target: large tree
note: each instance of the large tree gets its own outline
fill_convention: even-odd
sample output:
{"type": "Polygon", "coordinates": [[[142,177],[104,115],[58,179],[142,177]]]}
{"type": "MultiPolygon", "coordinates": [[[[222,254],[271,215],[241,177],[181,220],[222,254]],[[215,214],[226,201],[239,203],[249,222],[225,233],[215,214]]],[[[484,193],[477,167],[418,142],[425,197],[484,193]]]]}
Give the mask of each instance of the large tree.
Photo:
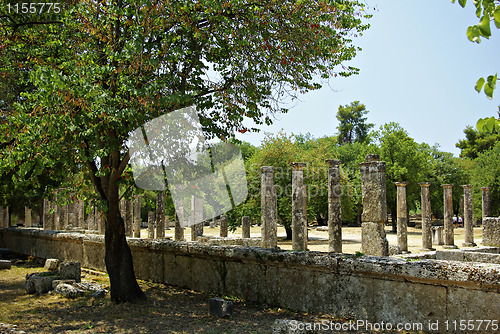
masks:
{"type": "Polygon", "coordinates": [[[365,105],[360,103],[359,101],[355,101],[346,106],[339,106],[336,117],[339,122],[338,128],[338,140],[339,144],[351,144],[356,142],[361,143],[368,143],[370,130],[375,125],[365,122],[368,120],[365,116],[368,112],[365,105]]]}
{"type": "Polygon", "coordinates": [[[22,65],[36,89],[26,92],[3,124],[7,127],[14,123],[18,128],[15,141],[9,143],[6,155],[24,154],[28,161],[34,156],[33,146],[50,153],[50,158],[69,166],[85,166],[106,212],[105,261],[111,284],[111,299],[117,302],[131,301],[146,298],[136,282],[130,251],[125,238],[123,221],[119,209],[119,187],[130,158],[126,141],[132,130],[157,117],[186,106],[196,105],[203,128],[209,137],[230,138],[235,131],[247,131],[242,120],[251,119],[258,124],[271,124],[273,113],[285,111],[279,107],[280,98],[321,87],[318,78],[326,79],[335,75],[349,76],[358,70],[342,64],[355,56],[357,48],[352,45],[352,38],[368,27],[362,21],[362,5],[356,1],[315,0],[311,1],[266,1],[262,2],[227,0],[172,1],[150,0],[81,0],[65,4],[55,18],[28,22],[33,16],[8,14],[5,5],[1,8],[1,48],[27,55],[22,65]]]}

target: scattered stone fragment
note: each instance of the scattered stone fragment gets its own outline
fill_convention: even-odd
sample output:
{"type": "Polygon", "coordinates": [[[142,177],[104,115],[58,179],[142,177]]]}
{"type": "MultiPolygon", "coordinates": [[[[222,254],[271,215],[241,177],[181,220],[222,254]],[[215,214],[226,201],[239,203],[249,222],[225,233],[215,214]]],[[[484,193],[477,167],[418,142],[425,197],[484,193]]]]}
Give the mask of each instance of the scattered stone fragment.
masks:
{"type": "Polygon", "coordinates": [[[103,290],[102,286],[98,284],[94,283],[86,282],[80,282],[78,283],[74,283],[73,285],[78,288],[85,290],[92,291],[96,292],[97,291],[103,290]]]}
{"type": "Polygon", "coordinates": [[[0,334],[26,334],[26,332],[17,328],[17,325],[2,323],[0,323],[0,334]]]}
{"type": "Polygon", "coordinates": [[[90,296],[97,299],[98,298],[103,298],[105,296],[106,292],[104,289],[100,289],[102,290],[98,290],[91,294],[90,296]]]}
{"type": "Polygon", "coordinates": [[[62,280],[58,279],[54,279],[52,283],[52,289],[55,290],[58,285],[61,284],[68,284],[73,285],[75,282],[75,280],[71,279],[62,280]]]}
{"type": "Polygon", "coordinates": [[[58,259],[47,259],[45,262],[44,268],[48,270],[49,271],[54,271],[58,269],[60,262],[58,259]]]}
{"type": "Polygon", "coordinates": [[[294,320],[284,319],[276,319],[273,325],[273,334],[309,334],[320,333],[319,331],[312,329],[314,328],[309,328],[308,324],[294,320]]]}
{"type": "Polygon", "coordinates": [[[231,301],[227,301],[221,298],[211,298],[209,301],[209,311],[210,315],[222,318],[223,317],[228,317],[232,316],[233,308],[233,304],[231,301]]]}
{"type": "Polygon", "coordinates": [[[84,290],[80,289],[69,284],[63,283],[62,283],[58,285],[57,286],[54,291],[58,293],[67,298],[75,298],[83,295],[85,292],[84,290]]]}
{"type": "Polygon", "coordinates": [[[11,267],[11,261],[9,260],[0,260],[0,269],[10,269],[11,267]]]}
{"type": "Polygon", "coordinates": [[[389,254],[390,256],[400,254],[402,254],[402,247],[399,245],[389,245],[389,254]]]}

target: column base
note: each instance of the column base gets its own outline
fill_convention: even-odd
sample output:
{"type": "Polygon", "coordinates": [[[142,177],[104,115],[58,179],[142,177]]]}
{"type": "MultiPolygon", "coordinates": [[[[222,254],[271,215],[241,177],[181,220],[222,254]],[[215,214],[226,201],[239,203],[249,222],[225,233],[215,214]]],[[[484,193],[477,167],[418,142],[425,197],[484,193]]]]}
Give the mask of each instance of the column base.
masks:
{"type": "Polygon", "coordinates": [[[477,244],[472,242],[473,243],[468,242],[464,242],[463,244],[462,242],[462,247],[473,247],[477,246],[477,244]]]}
{"type": "Polygon", "coordinates": [[[433,248],[422,248],[418,250],[426,252],[432,251],[434,251],[437,249],[433,248]]]}
{"type": "Polygon", "coordinates": [[[443,248],[446,249],[457,249],[459,248],[455,245],[443,245],[443,248]]]}
{"type": "Polygon", "coordinates": [[[402,254],[409,254],[412,252],[408,251],[402,251],[402,254]]]}

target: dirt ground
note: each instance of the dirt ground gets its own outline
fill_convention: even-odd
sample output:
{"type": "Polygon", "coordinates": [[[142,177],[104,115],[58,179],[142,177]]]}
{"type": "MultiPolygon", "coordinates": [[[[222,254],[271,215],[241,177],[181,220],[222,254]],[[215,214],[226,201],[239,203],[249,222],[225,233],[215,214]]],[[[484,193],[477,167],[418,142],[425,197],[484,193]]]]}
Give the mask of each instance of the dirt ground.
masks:
{"type": "MultiPolygon", "coordinates": [[[[251,303],[228,296],[215,296],[232,300],[235,305],[233,316],[229,318],[218,318],[208,315],[208,300],[214,296],[202,293],[144,281],[138,282],[149,298],[146,302],[134,304],[115,304],[111,302],[108,295],[101,300],[86,296],[71,300],[55,294],[36,296],[26,294],[24,287],[25,277],[28,273],[44,271],[41,263],[32,258],[19,258],[11,270],[0,270],[0,334],[11,332],[2,328],[2,324],[14,324],[20,330],[30,333],[257,333],[272,333],[272,327],[275,319],[292,319],[309,323],[341,323],[357,319],[339,319],[326,314],[311,314],[251,303]]],[[[350,254],[361,250],[361,229],[356,227],[344,227],[342,231],[343,239],[343,251],[350,254]]],[[[309,251],[327,251],[328,231],[317,231],[313,226],[309,230],[309,251]]],[[[421,246],[421,230],[417,228],[409,228],[408,238],[409,250],[413,253],[418,253],[421,246]]],[[[82,280],[99,283],[109,287],[108,276],[85,273],[82,280]]],[[[291,249],[291,241],[285,241],[285,231],[281,226],[278,230],[279,247],[283,249],[291,249]]],[[[455,232],[455,244],[460,247],[464,239],[464,228],[457,228],[455,232]]],[[[204,227],[204,235],[219,236],[219,228],[204,227]]],[[[390,232],[388,225],[386,229],[389,244],[396,244],[396,234],[390,232]]],[[[481,228],[474,228],[474,235],[476,244],[481,244],[481,228]]],[[[251,230],[251,237],[260,237],[260,227],[254,226],[251,230]]],[[[228,237],[241,237],[241,229],[237,229],[228,237]]],[[[173,238],[174,230],[166,230],[168,236],[173,238]]],[[[190,230],[186,228],[185,237],[189,240],[190,230]]],[[[335,331],[322,331],[326,333],[335,333],[335,331]]],[[[143,229],[144,238],[148,232],[143,229]]],[[[435,248],[442,249],[441,245],[435,248]]]]}
{"type": "MultiPolygon", "coordinates": [[[[343,253],[354,254],[361,251],[361,227],[342,227],[342,247],[343,253]]],[[[308,250],[326,252],[328,251],[328,231],[319,231],[313,226],[308,227],[308,250]]],[[[422,228],[408,227],[408,248],[411,253],[417,253],[421,251],[422,245],[422,228]]],[[[278,226],[278,230],[279,248],[287,250],[292,250],[292,240],[287,241],[285,229],[281,226],[278,226]]],[[[454,239],[456,247],[461,248],[465,238],[464,227],[454,228],[454,239]]],[[[396,233],[391,232],[391,227],[386,225],[385,230],[389,245],[393,245],[397,244],[397,237],[396,233]]],[[[220,231],[219,227],[212,228],[205,226],[203,232],[205,236],[220,236],[220,231]]],[[[482,227],[474,227],[474,241],[477,245],[481,245],[482,239],[482,227]]],[[[255,225],[251,227],[251,237],[261,237],[261,232],[260,226],[255,225]]],[[[241,238],[241,226],[233,232],[228,233],[229,238],[241,238]]],[[[174,229],[171,228],[165,232],[167,237],[174,239],[174,229]]],[[[184,233],[186,240],[190,241],[190,228],[186,228],[184,233]]],[[[147,238],[147,229],[141,230],[141,237],[147,238]]],[[[432,245],[435,249],[440,250],[444,247],[437,245],[432,245]]]]}

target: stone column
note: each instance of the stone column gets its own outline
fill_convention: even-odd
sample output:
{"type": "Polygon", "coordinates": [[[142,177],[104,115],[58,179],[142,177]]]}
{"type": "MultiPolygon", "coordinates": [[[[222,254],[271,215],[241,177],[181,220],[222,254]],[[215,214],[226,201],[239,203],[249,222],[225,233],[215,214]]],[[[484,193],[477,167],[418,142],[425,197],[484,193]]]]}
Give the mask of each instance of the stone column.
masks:
{"type": "Polygon", "coordinates": [[[175,241],[184,241],[184,228],[181,223],[181,220],[183,223],[184,219],[184,213],[183,202],[181,201],[176,201],[175,206],[176,210],[175,211],[175,241]]]}
{"type": "Polygon", "coordinates": [[[266,248],[273,248],[277,247],[277,220],[276,192],[274,188],[274,170],[272,166],[262,166],[261,169],[261,247],[266,248]]]}
{"type": "Polygon", "coordinates": [[[133,235],[136,239],[141,237],[140,232],[141,234],[141,199],[139,195],[135,195],[137,196],[134,196],[134,216],[133,231],[133,235]]]}
{"type": "Polygon", "coordinates": [[[4,220],[3,207],[0,207],[0,228],[4,228],[7,227],[5,222],[4,220]]]}
{"type": "Polygon", "coordinates": [[[153,212],[148,212],[148,238],[150,239],[154,239],[155,237],[155,213],[153,212]]]}
{"type": "Polygon", "coordinates": [[[221,215],[220,218],[220,237],[227,237],[228,235],[228,217],[225,215],[221,215]]]}
{"type": "Polygon", "coordinates": [[[67,215],[68,218],[67,223],[67,229],[70,228],[72,229],[77,227],[77,220],[76,222],[77,215],[76,211],[77,207],[77,203],[76,200],[72,199],[72,202],[69,203],[67,207],[68,212],[67,215]]]}
{"type": "Polygon", "coordinates": [[[418,183],[421,187],[421,193],[422,227],[422,250],[426,251],[430,251],[434,250],[432,247],[432,232],[431,211],[430,188],[431,183],[418,183]]]}
{"type": "Polygon", "coordinates": [[[481,187],[482,195],[482,219],[484,220],[485,217],[489,217],[491,213],[490,210],[490,192],[491,188],[489,187],[481,187]]]}
{"type": "Polygon", "coordinates": [[[165,196],[164,191],[161,191],[157,193],[156,204],[156,236],[159,240],[165,237],[165,196]]]}
{"type": "Polygon", "coordinates": [[[105,233],[106,228],[105,223],[106,222],[103,211],[97,209],[97,206],[95,212],[95,217],[96,223],[99,233],[104,235],[105,233]]]}
{"type": "Polygon", "coordinates": [[[192,196],[191,201],[191,241],[195,241],[197,237],[203,236],[203,224],[202,220],[203,214],[203,203],[201,199],[194,196],[192,196]]]}
{"type": "Polygon", "coordinates": [[[473,218],[472,195],[472,185],[461,185],[464,189],[464,230],[465,234],[464,243],[462,243],[462,247],[473,247],[477,245],[474,243],[473,226],[473,218]]]}
{"type": "Polygon", "coordinates": [[[43,229],[45,230],[49,230],[50,228],[50,202],[48,199],[44,199],[43,201],[42,220],[43,229]]]}
{"type": "Polygon", "coordinates": [[[77,222],[77,226],[80,228],[86,229],[87,228],[85,222],[85,212],[84,208],[85,206],[85,202],[82,200],[78,200],[77,203],[77,216],[76,220],[77,222]]]}
{"type": "Polygon", "coordinates": [[[331,252],[342,253],[342,229],[341,196],[340,173],[339,166],[341,160],[329,159],[325,161],[329,165],[328,174],[328,221],[329,243],[329,251],[331,252]]]}
{"type": "Polygon", "coordinates": [[[379,155],[373,154],[368,154],[365,158],[365,162],[360,164],[360,168],[362,185],[362,200],[363,204],[362,221],[362,252],[367,255],[388,256],[389,252],[389,247],[384,228],[387,218],[386,189],[386,179],[385,172],[386,166],[385,162],[379,160],[379,155]]]}
{"type": "Polygon", "coordinates": [[[292,171],[292,250],[307,250],[307,224],[304,213],[304,192],[303,169],[307,164],[299,162],[291,163],[292,171]]]}
{"type": "Polygon", "coordinates": [[[121,199],[119,204],[120,214],[123,220],[124,224],[124,228],[126,229],[126,201],[125,199],[121,199]]]}
{"type": "Polygon", "coordinates": [[[65,205],[58,206],[58,217],[59,217],[58,221],[57,230],[65,230],[67,225],[68,215],[68,208],[67,204],[63,204],[65,205]]]}
{"type": "Polygon", "coordinates": [[[402,252],[408,253],[408,243],[407,232],[408,222],[407,199],[406,190],[407,182],[395,182],[397,189],[397,240],[402,252]]]}
{"type": "Polygon", "coordinates": [[[133,201],[129,200],[125,200],[125,233],[127,237],[132,237],[133,235],[133,201]]]}
{"type": "Polygon", "coordinates": [[[99,228],[97,226],[96,224],[95,213],[95,209],[92,203],[91,204],[91,209],[87,218],[87,222],[88,230],[95,231],[99,228]]]}
{"type": "Polygon", "coordinates": [[[248,216],[243,216],[242,219],[242,238],[250,238],[250,217],[248,216]]]}
{"type": "Polygon", "coordinates": [[[24,223],[25,227],[32,227],[32,210],[29,208],[25,207],[25,216],[24,223]]]}
{"type": "Polygon", "coordinates": [[[443,248],[450,249],[458,248],[454,244],[454,237],[453,214],[452,190],[453,184],[443,184],[442,186],[444,190],[443,194],[444,198],[444,226],[445,242],[443,248]]]}
{"type": "Polygon", "coordinates": [[[60,213],[59,210],[59,206],[57,203],[57,199],[54,199],[54,201],[52,201],[51,206],[53,212],[52,215],[52,230],[56,230],[55,231],[59,230],[59,222],[60,216],[59,218],[60,213]]]}

